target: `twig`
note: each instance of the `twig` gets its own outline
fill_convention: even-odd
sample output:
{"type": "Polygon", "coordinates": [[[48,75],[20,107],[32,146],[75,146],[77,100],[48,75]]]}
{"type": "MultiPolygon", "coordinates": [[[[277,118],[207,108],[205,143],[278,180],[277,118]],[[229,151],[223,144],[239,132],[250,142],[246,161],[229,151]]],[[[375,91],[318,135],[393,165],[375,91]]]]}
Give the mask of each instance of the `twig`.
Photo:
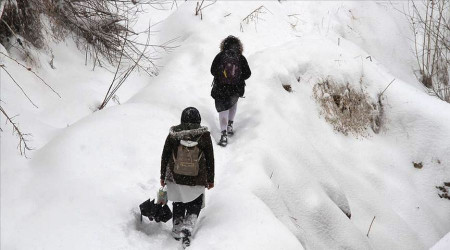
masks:
{"type": "Polygon", "coordinates": [[[0,110],[1,112],[12,125],[13,127],[13,132],[17,134],[19,138],[19,142],[18,147],[20,151],[20,154],[25,156],[27,159],[26,152],[28,150],[34,150],[27,144],[28,140],[27,141],[26,137],[31,135],[32,134],[22,133],[20,130],[18,126],[13,120],[14,117],[9,117],[5,110],[0,105],[0,110]]]}
{"type": "Polygon", "coordinates": [[[115,74],[107,92],[105,96],[101,106],[99,108],[100,110],[104,108],[104,105],[105,107],[107,103],[106,102],[107,98],[110,93],[110,91],[112,88],[116,79],[117,75],[118,72],[121,64],[123,53],[127,40],[126,40],[128,33],[126,33],[122,48],[121,53],[121,54],[116,70],[115,74]]]}
{"type": "Polygon", "coordinates": [[[373,223],[376,217],[377,216],[374,216],[371,223],[366,236],[368,237],[373,223]]]}
{"type": "MultiPolygon", "coordinates": [[[[121,62],[122,59],[120,58],[113,80],[101,105],[99,108],[99,110],[103,109],[107,104],[115,95],[118,89],[119,89],[136,67],[139,67],[139,63],[140,61],[144,56],[146,51],[149,46],[150,38],[150,31],[147,38],[146,45],[137,60],[134,60],[134,64],[127,69],[118,76],[117,75],[120,68],[121,62]]],[[[127,42],[126,38],[125,36],[124,43],[122,48],[122,52],[123,51],[127,42]]]]}
{"type": "Polygon", "coordinates": [[[208,7],[217,2],[217,0],[216,0],[209,4],[205,6],[203,6],[204,0],[202,0],[201,3],[197,2],[195,11],[195,15],[196,17],[199,13],[202,20],[203,15],[202,17],[202,10],[208,7]]]}
{"type": "Polygon", "coordinates": [[[244,18],[242,20],[240,24],[240,29],[242,33],[244,31],[243,28],[242,22],[244,22],[247,24],[251,23],[249,22],[254,22],[255,24],[255,30],[256,28],[256,24],[259,19],[260,19],[259,15],[266,13],[262,10],[266,9],[269,13],[274,14],[269,10],[263,5],[262,5],[254,10],[244,18]]]}
{"type": "Polygon", "coordinates": [[[13,77],[8,71],[7,69],[6,71],[6,66],[3,64],[1,64],[0,67],[1,68],[4,70],[17,86],[25,96],[35,108],[39,108],[38,107],[30,98],[24,90],[17,82],[13,77]]]}
{"type": "Polygon", "coordinates": [[[1,19],[1,20],[13,35],[17,38],[17,42],[19,42],[19,46],[20,44],[23,49],[24,47],[20,39],[10,26],[8,24],[5,20],[1,19]]]}
{"type": "Polygon", "coordinates": [[[388,88],[395,80],[395,77],[387,86],[381,93],[379,96],[381,97],[383,94],[388,88]]]}
{"type": "Polygon", "coordinates": [[[26,66],[19,62],[15,59],[0,51],[0,53],[11,60],[15,61],[16,63],[24,68],[28,71],[32,73],[42,82],[49,88],[60,98],[62,97],[48,84],[38,75],[29,67],[26,66]]]}

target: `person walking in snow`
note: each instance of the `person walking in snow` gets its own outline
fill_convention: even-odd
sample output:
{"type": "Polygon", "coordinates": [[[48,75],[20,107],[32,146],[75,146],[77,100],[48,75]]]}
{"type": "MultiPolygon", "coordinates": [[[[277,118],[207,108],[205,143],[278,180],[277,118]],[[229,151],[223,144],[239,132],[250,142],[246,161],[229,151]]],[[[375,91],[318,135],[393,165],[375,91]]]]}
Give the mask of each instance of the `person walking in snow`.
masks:
{"type": "Polygon", "coordinates": [[[243,97],[245,90],[245,80],[251,76],[251,71],[246,59],[242,54],[243,50],[243,46],[240,40],[236,37],[230,35],[221,42],[220,47],[220,51],[213,60],[211,68],[211,73],[214,77],[213,86],[211,93],[212,98],[215,99],[215,105],[216,109],[219,114],[219,120],[221,132],[221,137],[218,144],[222,146],[226,146],[228,142],[228,135],[234,135],[233,124],[237,109],[237,104],[239,97],[243,97]]]}
{"type": "Polygon", "coordinates": [[[179,241],[182,238],[183,247],[190,246],[190,239],[194,227],[201,210],[204,206],[205,187],[209,189],[214,188],[214,158],[213,147],[210,134],[207,127],[200,125],[201,121],[201,117],[199,111],[193,107],[189,107],[183,110],[181,117],[181,124],[171,127],[169,134],[166,139],[162,154],[160,178],[161,186],[167,186],[167,192],[168,200],[173,201],[173,223],[172,236],[179,241]]]}

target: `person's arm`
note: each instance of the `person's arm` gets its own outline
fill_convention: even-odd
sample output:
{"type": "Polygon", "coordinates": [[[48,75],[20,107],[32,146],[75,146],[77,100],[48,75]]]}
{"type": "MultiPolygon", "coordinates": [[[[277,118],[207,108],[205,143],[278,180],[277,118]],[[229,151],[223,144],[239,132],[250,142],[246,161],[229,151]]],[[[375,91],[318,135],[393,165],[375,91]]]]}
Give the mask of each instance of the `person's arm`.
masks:
{"type": "Polygon", "coordinates": [[[220,55],[222,53],[218,53],[220,54],[217,54],[212,63],[210,71],[213,76],[216,77],[219,73],[218,71],[217,73],[219,67],[220,55]]]}
{"type": "Polygon", "coordinates": [[[214,155],[212,142],[211,137],[209,132],[204,135],[205,139],[205,145],[204,152],[206,163],[206,172],[207,178],[208,188],[212,188],[214,185],[215,166],[214,163],[214,155]]]}
{"type": "Polygon", "coordinates": [[[160,175],[161,185],[163,186],[165,185],[164,181],[165,179],[166,169],[170,159],[172,151],[171,146],[170,140],[170,136],[167,136],[164,146],[161,158],[161,166],[160,175]]]}
{"type": "Polygon", "coordinates": [[[244,80],[248,79],[251,75],[251,71],[249,67],[248,63],[245,57],[243,56],[241,56],[242,64],[242,79],[244,80]]]}

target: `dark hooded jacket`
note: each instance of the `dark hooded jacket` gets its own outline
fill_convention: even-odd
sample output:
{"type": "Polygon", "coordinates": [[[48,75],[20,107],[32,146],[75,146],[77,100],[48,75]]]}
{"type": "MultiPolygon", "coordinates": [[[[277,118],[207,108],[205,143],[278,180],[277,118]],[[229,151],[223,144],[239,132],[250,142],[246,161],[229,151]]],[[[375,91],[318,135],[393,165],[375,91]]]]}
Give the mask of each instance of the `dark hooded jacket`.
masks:
{"type": "Polygon", "coordinates": [[[169,134],[166,139],[162,154],[160,177],[162,180],[171,181],[179,184],[193,186],[207,186],[207,183],[214,183],[214,160],[213,147],[210,134],[207,128],[199,124],[189,123],[181,123],[180,125],[171,127],[169,134]],[[181,140],[198,141],[198,147],[203,154],[199,162],[199,172],[197,176],[187,176],[174,173],[174,156],[176,159],[177,150],[181,140]]]}
{"type": "Polygon", "coordinates": [[[243,48],[241,41],[237,38],[233,36],[229,36],[221,42],[220,51],[216,56],[213,61],[211,67],[211,73],[214,77],[213,87],[211,92],[211,96],[216,100],[224,100],[229,99],[236,96],[241,97],[244,95],[245,89],[245,82],[251,75],[251,71],[249,67],[248,63],[246,59],[242,54],[243,48]],[[226,85],[216,84],[218,76],[221,74],[220,69],[220,65],[224,51],[230,49],[235,50],[239,52],[240,56],[240,60],[241,76],[240,83],[236,85],[226,85]]]}

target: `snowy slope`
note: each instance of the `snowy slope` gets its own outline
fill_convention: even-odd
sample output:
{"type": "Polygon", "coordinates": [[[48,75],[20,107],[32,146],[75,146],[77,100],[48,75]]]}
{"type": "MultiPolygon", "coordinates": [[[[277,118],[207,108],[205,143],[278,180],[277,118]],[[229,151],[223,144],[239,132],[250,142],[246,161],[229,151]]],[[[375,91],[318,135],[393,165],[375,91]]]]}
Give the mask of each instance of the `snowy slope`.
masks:
{"type": "MultiPolygon", "coordinates": [[[[246,98],[239,101],[235,135],[226,148],[215,147],[216,163],[216,187],[207,193],[207,207],[202,211],[191,249],[428,249],[438,242],[443,245],[450,229],[450,201],[439,198],[435,187],[450,179],[450,106],[426,94],[411,74],[412,58],[408,51],[404,20],[386,4],[366,2],[231,2],[217,2],[205,9],[202,20],[194,14],[195,2],[179,3],[178,9],[158,26],[157,40],[166,41],[179,36],[180,47],[159,62],[163,67],[158,77],[134,76],[122,93],[126,103],[93,113],[90,108],[98,104],[112,76],[106,71],[84,67],[83,56],[70,44],[53,45],[58,71],[51,70],[44,62],[39,72],[61,92],[62,100],[43,90],[35,91],[36,102],[41,104],[38,110],[27,104],[7,78],[2,74],[1,96],[11,102],[4,105],[20,115],[24,130],[34,133],[33,144],[36,148],[27,160],[20,157],[14,147],[16,140],[7,127],[1,142],[1,249],[177,249],[180,245],[170,237],[170,223],[159,225],[147,221],[143,224],[136,220],[134,213],[139,203],[154,195],[159,185],[159,158],[169,127],[179,122],[181,111],[188,106],[197,106],[202,116],[202,123],[211,129],[214,140],[218,140],[219,128],[213,101],[209,96],[211,79],[209,68],[221,40],[232,33],[244,42],[244,53],[252,70],[252,77],[247,81],[246,98]],[[360,78],[368,94],[374,99],[393,78],[397,79],[385,93],[385,126],[382,132],[362,139],[338,134],[319,114],[319,108],[312,96],[313,85],[327,77],[359,87],[360,78]],[[258,22],[240,25],[242,19],[262,4],[267,8],[258,22]],[[288,94],[282,86],[288,82],[294,91],[288,94]],[[423,169],[413,168],[412,162],[423,162],[423,169]],[[374,216],[376,216],[368,238],[367,231],[374,216]],[[351,211],[351,220],[344,214],[351,211]]],[[[141,27],[152,16],[142,16],[141,27]]],[[[33,77],[23,75],[20,80],[26,82],[33,77]]],[[[13,64],[7,66],[18,71],[13,64]]]]}

